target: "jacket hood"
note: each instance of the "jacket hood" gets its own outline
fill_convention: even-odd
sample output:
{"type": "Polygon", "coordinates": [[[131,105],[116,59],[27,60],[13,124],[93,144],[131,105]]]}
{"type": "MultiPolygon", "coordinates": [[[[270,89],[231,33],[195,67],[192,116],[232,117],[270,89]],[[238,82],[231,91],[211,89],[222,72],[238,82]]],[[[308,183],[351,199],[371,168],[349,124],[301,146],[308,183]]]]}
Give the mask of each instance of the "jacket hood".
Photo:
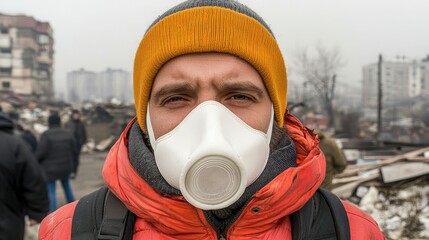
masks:
{"type": "Polygon", "coordinates": [[[9,132],[13,130],[14,129],[14,125],[13,121],[5,114],[6,113],[0,112],[0,130],[3,131],[7,131],[9,132]]]}
{"type": "MultiPolygon", "coordinates": [[[[241,214],[230,228],[235,230],[246,229],[248,234],[257,234],[271,228],[276,222],[301,208],[319,187],[325,176],[325,159],[318,146],[318,138],[307,130],[297,119],[290,114],[286,114],[284,120],[288,132],[295,144],[297,157],[296,162],[298,166],[288,168],[269,183],[256,192],[243,210],[241,214]],[[258,208],[257,215],[252,209],[258,208]]],[[[132,166],[128,156],[128,141],[127,134],[135,120],[134,118],[129,124],[108,154],[103,170],[103,177],[110,190],[138,217],[153,224],[160,231],[170,234],[180,234],[187,233],[197,237],[206,235],[210,228],[204,217],[203,211],[192,206],[181,196],[167,196],[159,194],[146,183],[132,166]]]]}

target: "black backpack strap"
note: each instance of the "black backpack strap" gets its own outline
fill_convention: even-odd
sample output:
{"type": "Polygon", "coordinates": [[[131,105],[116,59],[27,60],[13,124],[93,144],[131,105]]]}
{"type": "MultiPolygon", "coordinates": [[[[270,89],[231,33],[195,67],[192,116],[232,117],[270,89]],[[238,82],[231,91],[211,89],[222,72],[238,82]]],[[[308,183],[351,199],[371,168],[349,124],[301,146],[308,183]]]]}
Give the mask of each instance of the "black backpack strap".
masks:
{"type": "Polygon", "coordinates": [[[105,203],[104,208],[104,214],[102,222],[100,228],[98,236],[98,240],[119,240],[126,239],[124,240],[132,239],[133,229],[134,224],[135,220],[135,215],[127,209],[125,205],[110,191],[107,194],[105,203]]]}
{"type": "Polygon", "coordinates": [[[346,240],[350,239],[350,230],[348,218],[347,214],[344,207],[342,203],[338,197],[332,193],[328,191],[323,189],[319,189],[318,191],[325,200],[329,207],[332,215],[336,231],[337,239],[342,240],[342,239],[346,240]]]}
{"type": "Polygon", "coordinates": [[[313,239],[340,240],[350,240],[350,234],[348,218],[343,205],[336,195],[333,194],[324,190],[319,189],[300,210],[290,215],[290,217],[292,228],[292,240],[313,239]]]}
{"type": "Polygon", "coordinates": [[[111,192],[104,186],[98,190],[80,199],[75,210],[72,222],[72,240],[89,240],[87,239],[113,240],[132,239],[133,229],[135,219],[135,215],[129,211],[121,201],[111,192]]]}
{"type": "Polygon", "coordinates": [[[311,228],[314,210],[314,199],[312,196],[303,207],[296,212],[295,212],[290,215],[290,219],[292,228],[292,238],[293,240],[297,240],[308,239],[309,237],[310,232],[311,228]]]}
{"type": "Polygon", "coordinates": [[[102,220],[104,203],[108,190],[109,189],[105,186],[90,194],[85,196],[80,199],[75,209],[72,221],[72,227],[71,240],[79,240],[96,239],[102,220]]]}

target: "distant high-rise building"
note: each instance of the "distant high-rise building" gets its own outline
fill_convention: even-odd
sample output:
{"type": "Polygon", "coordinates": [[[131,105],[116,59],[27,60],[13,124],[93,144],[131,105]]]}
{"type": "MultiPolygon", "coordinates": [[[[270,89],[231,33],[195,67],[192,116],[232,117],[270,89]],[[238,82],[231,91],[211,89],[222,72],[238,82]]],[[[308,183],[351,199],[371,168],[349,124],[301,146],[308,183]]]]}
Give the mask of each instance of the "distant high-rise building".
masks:
{"type": "Polygon", "coordinates": [[[420,90],[420,94],[415,95],[417,96],[420,95],[428,97],[429,95],[429,54],[426,58],[422,59],[422,61],[421,62],[417,62],[413,67],[413,70],[415,70],[415,76],[410,76],[411,79],[415,80],[414,84],[419,85],[420,90]],[[414,68],[415,65],[416,68],[414,68]]]}
{"type": "MultiPolygon", "coordinates": [[[[410,98],[409,81],[410,62],[394,62],[386,61],[382,63],[382,73],[381,77],[382,87],[382,94],[383,106],[391,106],[402,100],[410,98]]],[[[362,105],[366,108],[377,108],[378,102],[378,64],[374,63],[363,67],[362,84],[362,105]]]]}
{"type": "Polygon", "coordinates": [[[409,65],[409,93],[410,97],[414,97],[418,96],[422,94],[422,88],[423,80],[422,71],[421,67],[423,67],[419,62],[415,61],[409,65]]]}
{"type": "Polygon", "coordinates": [[[35,96],[49,98],[53,96],[53,63],[54,47],[53,30],[48,22],[37,21],[32,17],[21,15],[6,15],[0,13],[0,91],[10,91],[23,96],[35,96]]]}
{"type": "Polygon", "coordinates": [[[99,74],[99,79],[101,90],[101,97],[103,101],[109,101],[113,99],[118,100],[123,103],[127,103],[132,102],[133,96],[131,79],[131,75],[129,72],[119,69],[111,69],[109,68],[99,74]]]}
{"type": "Polygon", "coordinates": [[[98,77],[97,73],[83,69],[78,70],[67,73],[67,101],[74,103],[80,103],[86,101],[95,101],[100,98],[100,85],[98,81],[98,77]]]}
{"type": "Polygon", "coordinates": [[[128,103],[132,102],[133,98],[131,79],[131,75],[129,72],[119,69],[111,69],[109,68],[104,71],[98,73],[82,69],[70,72],[67,75],[67,101],[74,103],[81,103],[86,101],[93,102],[109,102],[114,99],[123,103],[128,103]]]}

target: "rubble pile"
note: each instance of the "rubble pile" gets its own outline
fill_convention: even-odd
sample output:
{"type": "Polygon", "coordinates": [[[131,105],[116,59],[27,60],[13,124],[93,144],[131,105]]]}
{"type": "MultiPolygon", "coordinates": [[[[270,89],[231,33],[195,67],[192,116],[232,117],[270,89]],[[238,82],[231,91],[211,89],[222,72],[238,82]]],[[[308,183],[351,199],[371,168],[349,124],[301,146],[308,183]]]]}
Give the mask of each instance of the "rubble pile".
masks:
{"type": "Polygon", "coordinates": [[[102,105],[86,104],[82,109],[83,120],[87,128],[88,140],[87,144],[84,145],[82,151],[84,152],[101,151],[105,151],[109,150],[119,136],[132,118],[135,116],[135,111],[134,106],[106,104],[102,105]]]}
{"type": "Polygon", "coordinates": [[[411,239],[429,239],[429,208],[428,204],[429,192],[429,177],[422,177],[410,182],[398,184],[391,186],[361,186],[357,188],[356,195],[350,198],[349,201],[355,203],[363,210],[368,213],[376,220],[383,231],[387,239],[397,240],[398,239],[404,240],[411,239]]]}
{"type": "Polygon", "coordinates": [[[429,239],[429,147],[425,147],[416,149],[392,156],[378,156],[380,160],[364,161],[353,165],[349,165],[345,171],[341,174],[337,175],[333,182],[335,185],[333,192],[341,198],[354,204],[372,216],[378,223],[384,233],[386,238],[394,240],[399,239],[403,240],[414,239],[429,239]]]}

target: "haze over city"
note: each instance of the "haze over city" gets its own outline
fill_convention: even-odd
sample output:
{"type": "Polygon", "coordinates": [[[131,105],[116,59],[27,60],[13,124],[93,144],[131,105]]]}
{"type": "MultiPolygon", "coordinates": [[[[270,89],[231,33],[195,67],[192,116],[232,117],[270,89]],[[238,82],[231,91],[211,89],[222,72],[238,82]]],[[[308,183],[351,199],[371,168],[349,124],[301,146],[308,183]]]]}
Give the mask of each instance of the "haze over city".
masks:
{"type": "MultiPolygon", "coordinates": [[[[313,48],[319,43],[328,48],[338,48],[345,65],[338,75],[338,81],[359,87],[362,79],[362,66],[376,62],[379,54],[383,54],[385,59],[396,61],[397,56],[405,56],[407,60],[419,60],[429,55],[429,31],[427,30],[429,2],[422,0],[408,1],[404,0],[350,1],[333,0],[321,1],[263,0],[241,0],[259,13],[267,22],[275,34],[289,67],[295,50],[302,48],[313,48]]],[[[67,72],[82,68],[93,71],[101,71],[107,68],[119,68],[132,72],[132,68],[135,50],[146,29],[154,18],[166,8],[178,4],[178,0],[145,1],[135,0],[84,0],[66,1],[44,0],[7,0],[0,2],[0,12],[4,14],[22,14],[31,16],[40,21],[49,22],[54,31],[54,83],[57,94],[64,92],[66,76],[67,72]]],[[[290,80],[294,80],[293,68],[289,68],[290,80]]]]}
{"type": "Polygon", "coordinates": [[[348,239],[429,239],[429,0],[323,0],[73,0],[0,0],[0,180],[0,205],[0,239],[57,239],[82,238],[119,235],[137,238],[239,238],[252,235],[256,238],[285,239],[330,236],[348,239]],[[136,85],[132,85],[135,53],[143,37],[136,60],[136,85]],[[279,50],[268,30],[273,34],[285,59],[287,74],[279,50]],[[113,222],[108,218],[117,212],[125,218],[113,222]],[[145,37],[146,30],[160,14],[159,19],[145,37]],[[247,6],[254,10],[267,24],[248,10],[247,6]],[[182,1],[187,4],[168,11],[182,1]],[[59,179],[64,191],[58,190],[59,179]]]}

